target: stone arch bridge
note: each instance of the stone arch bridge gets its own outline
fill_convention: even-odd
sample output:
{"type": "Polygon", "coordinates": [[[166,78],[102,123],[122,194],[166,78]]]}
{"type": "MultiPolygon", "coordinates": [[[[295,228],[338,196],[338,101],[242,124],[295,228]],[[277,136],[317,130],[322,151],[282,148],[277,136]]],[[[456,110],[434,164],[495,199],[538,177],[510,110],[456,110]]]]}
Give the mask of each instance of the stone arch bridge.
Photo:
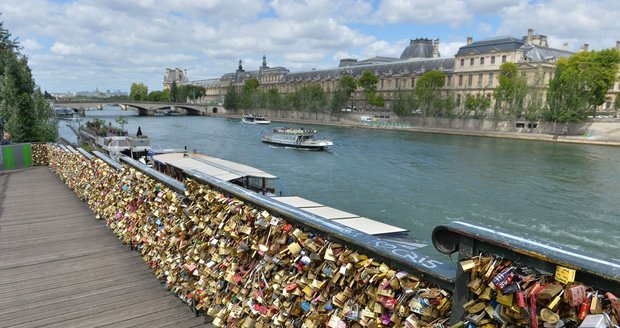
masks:
{"type": "Polygon", "coordinates": [[[160,102],[136,101],[121,101],[117,102],[109,101],[72,101],[55,101],[54,106],[63,106],[71,108],[82,116],[84,116],[84,110],[91,108],[102,110],[104,106],[117,106],[124,110],[127,110],[132,108],[137,110],[140,116],[153,116],[172,112],[180,114],[197,116],[221,113],[226,112],[222,105],[213,105],[186,103],[160,102]]]}

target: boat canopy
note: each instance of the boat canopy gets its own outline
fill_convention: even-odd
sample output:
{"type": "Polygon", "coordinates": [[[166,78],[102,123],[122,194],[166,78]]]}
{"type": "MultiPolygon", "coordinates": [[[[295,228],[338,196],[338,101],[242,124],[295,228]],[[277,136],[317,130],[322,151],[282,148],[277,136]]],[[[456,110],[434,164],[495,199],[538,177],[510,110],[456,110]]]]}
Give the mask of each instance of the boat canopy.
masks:
{"type": "Polygon", "coordinates": [[[381,235],[406,234],[407,230],[374,220],[340,210],[309,200],[296,196],[285,196],[281,197],[274,197],[272,198],[281,202],[298,208],[311,213],[339,223],[349,227],[366,233],[372,235],[381,235]]]}
{"type": "Polygon", "coordinates": [[[230,181],[245,177],[253,177],[269,179],[277,179],[277,177],[258,169],[245,165],[202,154],[193,153],[166,153],[153,156],[153,160],[168,165],[184,170],[189,169],[194,169],[224,181],[230,181]]]}

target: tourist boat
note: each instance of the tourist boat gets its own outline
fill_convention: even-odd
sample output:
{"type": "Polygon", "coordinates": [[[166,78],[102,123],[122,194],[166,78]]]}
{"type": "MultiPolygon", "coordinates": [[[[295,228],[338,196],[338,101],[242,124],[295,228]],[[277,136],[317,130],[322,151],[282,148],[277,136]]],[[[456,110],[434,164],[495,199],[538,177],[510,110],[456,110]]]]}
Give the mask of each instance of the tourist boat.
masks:
{"type": "Polygon", "coordinates": [[[179,116],[182,114],[177,110],[168,110],[164,112],[164,115],[167,116],[179,116]]]}
{"type": "Polygon", "coordinates": [[[272,122],[265,117],[260,115],[256,116],[251,114],[246,114],[241,117],[241,121],[244,123],[249,124],[269,124],[272,122]]]}
{"type": "Polygon", "coordinates": [[[314,139],[318,132],[318,131],[314,129],[280,127],[273,129],[272,133],[264,133],[261,138],[263,142],[273,144],[281,145],[298,148],[316,150],[324,150],[333,145],[332,141],[325,139],[314,139]]]}
{"type": "Polygon", "coordinates": [[[123,155],[129,156],[136,160],[146,156],[151,149],[150,140],[148,136],[144,135],[133,137],[129,136],[127,132],[121,129],[115,128],[102,129],[85,125],[81,125],[78,129],[78,141],[81,143],[87,143],[92,147],[100,150],[115,159],[123,155]]]}

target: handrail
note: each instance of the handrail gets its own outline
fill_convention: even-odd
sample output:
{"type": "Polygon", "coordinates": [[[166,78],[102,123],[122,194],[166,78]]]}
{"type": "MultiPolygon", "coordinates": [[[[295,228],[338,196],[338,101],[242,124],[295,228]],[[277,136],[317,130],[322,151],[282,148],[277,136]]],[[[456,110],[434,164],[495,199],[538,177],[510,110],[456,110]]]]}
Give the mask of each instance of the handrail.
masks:
{"type": "Polygon", "coordinates": [[[435,247],[442,253],[449,254],[459,251],[462,247],[461,243],[462,237],[474,239],[473,252],[488,251],[503,254],[507,257],[516,257],[520,261],[552,273],[557,265],[568,267],[578,270],[577,279],[592,286],[616,293],[620,293],[620,260],[607,258],[598,254],[593,254],[565,247],[556,243],[548,242],[543,243],[512,235],[498,230],[459,221],[455,221],[449,224],[437,226],[432,233],[432,241],[435,247]]]}
{"type": "Polygon", "coordinates": [[[126,163],[136,169],[140,171],[161,182],[178,193],[184,196],[185,186],[183,183],[176,180],[158,171],[147,166],[146,165],[127,156],[122,156],[120,159],[121,161],[126,163]]]}
{"type": "Polygon", "coordinates": [[[453,264],[430,258],[417,253],[410,249],[393,242],[389,239],[373,236],[326,219],[322,217],[262,195],[253,192],[233,184],[207,175],[202,172],[192,169],[187,169],[184,173],[223,192],[277,214],[296,224],[300,224],[322,234],[327,235],[333,240],[362,251],[367,255],[389,263],[394,266],[418,275],[427,280],[449,290],[454,288],[455,269],[453,264]]]}
{"type": "Polygon", "coordinates": [[[93,154],[117,170],[121,170],[122,168],[121,164],[116,161],[107,155],[104,154],[98,151],[93,151],[93,154]]]}
{"type": "Polygon", "coordinates": [[[91,160],[95,157],[87,151],[82,148],[77,148],[77,151],[84,156],[90,160],[91,160]]]}

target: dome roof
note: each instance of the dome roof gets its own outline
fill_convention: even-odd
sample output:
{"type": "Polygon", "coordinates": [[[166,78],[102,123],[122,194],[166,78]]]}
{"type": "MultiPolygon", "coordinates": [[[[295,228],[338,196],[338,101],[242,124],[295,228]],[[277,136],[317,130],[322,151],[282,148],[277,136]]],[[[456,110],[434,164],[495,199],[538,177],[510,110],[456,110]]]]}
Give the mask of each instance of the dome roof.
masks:
{"type": "Polygon", "coordinates": [[[400,57],[401,59],[420,58],[432,58],[434,49],[433,45],[432,40],[424,38],[419,38],[414,40],[410,40],[410,45],[405,48],[400,57]]]}

